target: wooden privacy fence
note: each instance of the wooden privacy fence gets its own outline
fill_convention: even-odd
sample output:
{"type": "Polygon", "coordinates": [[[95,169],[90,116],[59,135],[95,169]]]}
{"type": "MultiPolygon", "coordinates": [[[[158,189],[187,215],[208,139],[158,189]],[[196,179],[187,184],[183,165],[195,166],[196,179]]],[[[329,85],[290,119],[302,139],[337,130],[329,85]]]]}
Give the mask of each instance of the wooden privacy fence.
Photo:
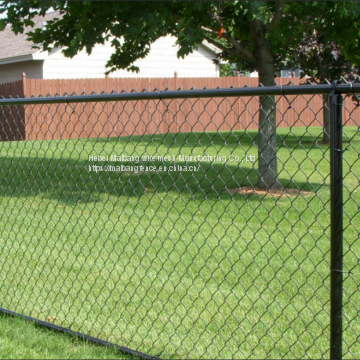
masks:
{"type": "MultiPolygon", "coordinates": [[[[251,129],[258,129],[259,97],[229,98],[211,99],[184,99],[157,101],[138,101],[91,103],[13,106],[3,106],[0,110],[0,140],[27,140],[105,137],[198,131],[217,131],[251,129]]],[[[82,94],[119,92],[164,90],[189,89],[218,88],[258,86],[258,79],[245,77],[195,78],[123,78],[83,79],[58,79],[54,80],[28,79],[24,76],[22,80],[0,85],[0,95],[6,98],[11,97],[52,96],[68,94],[82,94]]],[[[277,127],[308,126],[323,126],[323,98],[319,95],[278,97],[277,104],[277,127]]],[[[276,78],[278,85],[286,85],[291,80],[294,85],[299,85],[300,78],[276,78]]],[[[347,121],[346,125],[356,125],[360,118],[358,111],[347,121]]],[[[350,108],[351,98],[345,98],[345,104],[350,108]]]]}

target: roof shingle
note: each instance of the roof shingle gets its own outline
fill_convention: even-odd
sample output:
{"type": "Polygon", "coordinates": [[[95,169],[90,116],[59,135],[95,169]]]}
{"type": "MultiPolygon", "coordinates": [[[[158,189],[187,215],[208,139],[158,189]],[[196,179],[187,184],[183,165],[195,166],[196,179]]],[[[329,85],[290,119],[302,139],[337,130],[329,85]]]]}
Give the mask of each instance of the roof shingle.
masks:
{"type": "Polygon", "coordinates": [[[26,33],[33,29],[38,28],[42,26],[43,22],[50,20],[56,17],[60,18],[61,16],[59,12],[52,12],[47,14],[43,17],[41,16],[37,16],[32,19],[35,23],[34,27],[26,27],[23,34],[20,33],[16,35],[11,31],[11,26],[6,26],[4,30],[0,32],[0,59],[12,58],[15,57],[29,55],[36,53],[39,49],[32,48],[33,44],[32,42],[27,40],[28,35],[26,33]]]}

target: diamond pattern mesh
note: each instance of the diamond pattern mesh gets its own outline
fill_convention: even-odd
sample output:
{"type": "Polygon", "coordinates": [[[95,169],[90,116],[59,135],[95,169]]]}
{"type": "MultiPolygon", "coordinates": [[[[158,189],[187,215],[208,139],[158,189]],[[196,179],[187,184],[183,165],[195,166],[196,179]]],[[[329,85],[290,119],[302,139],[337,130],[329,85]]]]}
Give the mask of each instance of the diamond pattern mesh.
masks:
{"type": "MultiPolygon", "coordinates": [[[[276,136],[277,174],[281,187],[270,191],[258,188],[259,128],[260,101],[258,97],[227,97],[145,100],[139,95],[139,100],[53,103],[39,103],[31,105],[4,105],[0,107],[1,197],[0,247],[1,307],[146,353],[165,358],[329,358],[330,317],[330,145],[322,142],[323,100],[321,95],[277,96],[273,101],[277,124],[276,136]]],[[[359,354],[359,245],[360,113],[358,105],[351,96],[345,96],[344,118],[344,245],[344,358],[356,358],[359,354]]]]}

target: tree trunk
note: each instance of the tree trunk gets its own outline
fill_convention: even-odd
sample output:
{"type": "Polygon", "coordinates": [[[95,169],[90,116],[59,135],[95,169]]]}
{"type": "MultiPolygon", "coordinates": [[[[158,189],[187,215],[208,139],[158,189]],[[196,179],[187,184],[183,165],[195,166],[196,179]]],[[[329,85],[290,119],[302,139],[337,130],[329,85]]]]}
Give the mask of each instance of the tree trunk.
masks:
{"type": "MultiPolygon", "coordinates": [[[[276,132],[276,107],[275,96],[260,96],[259,130],[258,137],[258,151],[259,173],[259,177],[257,186],[261,189],[272,189],[281,188],[278,178],[277,167],[277,155],[276,132]]],[[[274,63],[271,46],[270,42],[266,39],[259,23],[254,25],[253,31],[256,47],[255,52],[258,62],[259,82],[265,86],[274,86],[274,63]]]]}
{"type": "MultiPolygon", "coordinates": [[[[330,96],[329,94],[324,94],[323,97],[323,142],[326,143],[330,143],[330,106],[329,102],[330,96]]],[[[316,58],[318,72],[320,75],[320,82],[323,84],[329,84],[329,83],[326,78],[324,69],[323,64],[319,55],[317,55],[316,58]]]]}
{"type": "Polygon", "coordinates": [[[329,102],[330,96],[329,94],[324,94],[323,97],[323,142],[326,143],[330,143],[330,106],[329,102]]]}

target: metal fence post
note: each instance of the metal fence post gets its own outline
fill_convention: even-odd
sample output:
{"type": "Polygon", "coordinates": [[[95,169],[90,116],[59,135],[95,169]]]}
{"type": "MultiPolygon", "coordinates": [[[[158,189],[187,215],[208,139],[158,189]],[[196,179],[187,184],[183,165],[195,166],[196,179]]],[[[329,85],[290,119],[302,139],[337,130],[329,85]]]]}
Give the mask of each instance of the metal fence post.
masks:
{"type": "Polygon", "coordinates": [[[343,262],[343,209],[342,156],[342,122],[343,96],[335,94],[336,83],[334,83],[331,95],[330,140],[330,179],[331,187],[330,191],[331,211],[331,273],[330,326],[330,359],[342,359],[342,310],[343,262]]]}

